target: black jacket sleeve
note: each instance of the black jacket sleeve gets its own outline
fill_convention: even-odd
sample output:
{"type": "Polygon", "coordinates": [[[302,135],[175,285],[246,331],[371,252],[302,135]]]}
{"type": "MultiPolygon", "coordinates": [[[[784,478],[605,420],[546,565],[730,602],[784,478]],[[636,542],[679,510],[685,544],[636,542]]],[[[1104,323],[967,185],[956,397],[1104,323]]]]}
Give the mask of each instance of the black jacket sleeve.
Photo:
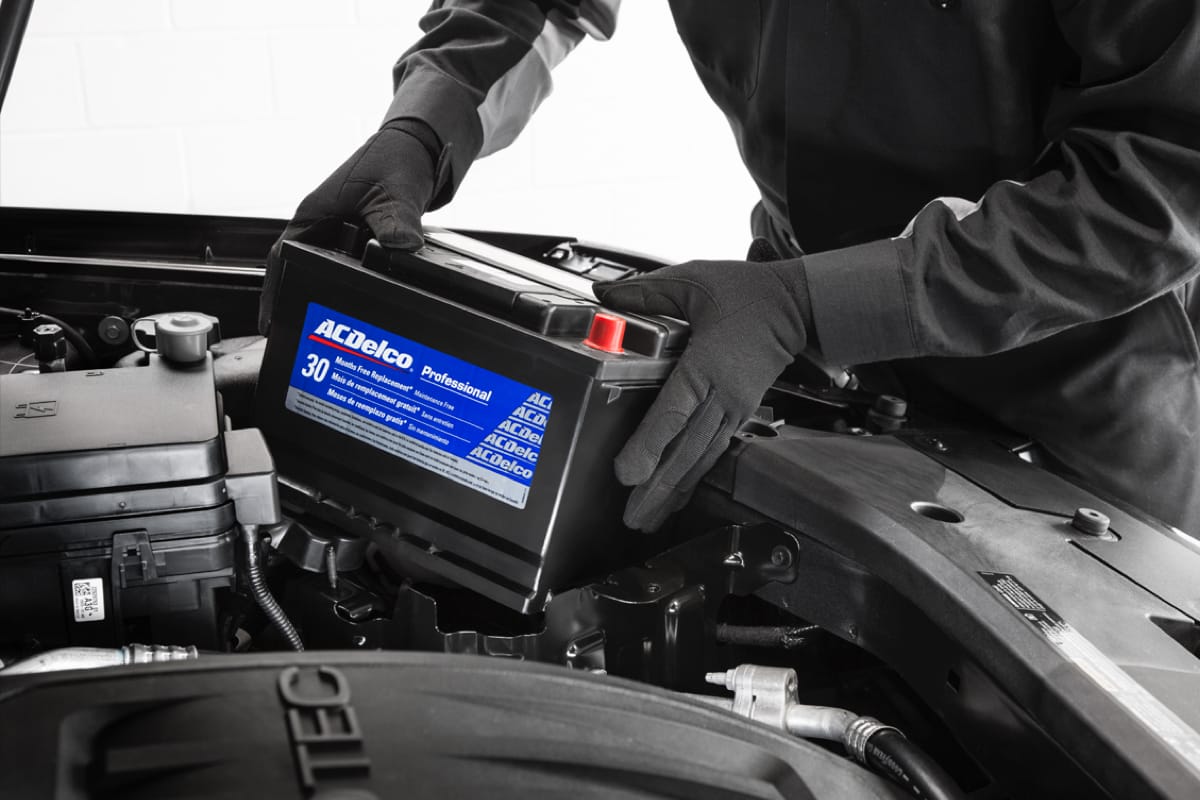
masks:
{"type": "Polygon", "coordinates": [[[384,121],[415,117],[430,126],[440,140],[449,172],[434,201],[434,208],[449,201],[473,160],[509,145],[552,88],[550,72],[586,34],[603,41],[614,33],[619,0],[438,0],[420,22],[424,35],[398,62],[394,70],[395,94],[384,121]]]}
{"type": "Polygon", "coordinates": [[[1051,97],[1045,133],[1050,145],[1028,182],[998,182],[977,203],[948,197],[927,204],[899,237],[805,257],[822,351],[833,362],[846,364],[925,355],[974,356],[1012,349],[1082,323],[1117,316],[1196,277],[1200,269],[1200,4],[1192,0],[1053,0],[1059,28],[1074,63],[1051,97]]]}

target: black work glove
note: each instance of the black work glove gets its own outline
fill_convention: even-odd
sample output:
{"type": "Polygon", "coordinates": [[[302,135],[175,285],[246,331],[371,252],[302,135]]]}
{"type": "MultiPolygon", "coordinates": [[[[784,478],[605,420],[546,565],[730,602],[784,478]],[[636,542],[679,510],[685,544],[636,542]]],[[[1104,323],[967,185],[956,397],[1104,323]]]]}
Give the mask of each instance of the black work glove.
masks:
{"type": "Polygon", "coordinates": [[[437,182],[438,150],[437,138],[427,125],[413,118],[389,121],[299,204],[294,217],[270,251],[260,304],[258,327],[263,335],[267,335],[282,269],[280,250],[285,239],[327,246],[336,243],[343,222],[365,222],[382,245],[412,251],[423,246],[421,216],[431,203],[437,182]]]}
{"type": "Polygon", "coordinates": [[[732,436],[757,408],[764,393],[792,359],[806,347],[811,310],[802,259],[761,263],[710,261],[695,261],[668,267],[640,277],[593,285],[600,302],[616,310],[665,315],[688,320],[692,338],[647,415],[615,459],[616,474],[622,484],[634,487],[623,518],[630,528],[652,531],[685,504],[695,486],[728,447],[732,436]]]}

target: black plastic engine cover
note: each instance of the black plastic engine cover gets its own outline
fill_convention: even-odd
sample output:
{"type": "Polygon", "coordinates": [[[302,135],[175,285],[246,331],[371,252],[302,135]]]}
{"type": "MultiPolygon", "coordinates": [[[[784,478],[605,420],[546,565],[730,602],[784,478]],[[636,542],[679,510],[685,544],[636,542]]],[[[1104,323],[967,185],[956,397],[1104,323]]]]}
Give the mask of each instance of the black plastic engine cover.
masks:
{"type": "Polygon", "coordinates": [[[1195,797],[1200,794],[1200,666],[1197,656],[1200,543],[1180,533],[1121,508],[1023,460],[983,437],[960,433],[859,437],[783,427],[775,437],[743,437],[708,479],[691,512],[740,521],[771,520],[796,537],[796,578],[759,589],[760,596],[875,653],[892,666],[939,712],[986,769],[1015,796],[1195,797]],[[1111,517],[1111,530],[1101,538],[1070,525],[1076,507],[1091,508],[1111,517]]]}
{"type": "Polygon", "coordinates": [[[899,798],[898,790],[849,761],[817,746],[665,691],[552,667],[467,656],[363,653],[327,653],[298,656],[216,656],[197,662],[0,679],[0,774],[5,775],[5,794],[17,797],[227,798],[258,797],[449,798],[453,797],[738,798],[899,798]]]}

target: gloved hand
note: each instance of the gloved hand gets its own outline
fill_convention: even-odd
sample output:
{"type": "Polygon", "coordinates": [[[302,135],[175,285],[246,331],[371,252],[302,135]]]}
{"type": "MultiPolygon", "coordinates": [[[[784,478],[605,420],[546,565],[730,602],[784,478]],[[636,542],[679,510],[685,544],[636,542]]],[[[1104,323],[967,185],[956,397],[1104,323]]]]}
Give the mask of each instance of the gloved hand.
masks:
{"type": "Polygon", "coordinates": [[[758,263],[713,261],[695,261],[662,268],[648,275],[593,285],[600,302],[615,310],[666,315],[688,320],[692,338],[647,415],[615,459],[616,475],[623,485],[634,487],[623,518],[628,527],[652,532],[685,503],[696,485],[727,448],[734,433],[753,414],[766,390],[795,356],[805,348],[812,314],[802,259],[758,263]]]}
{"type": "Polygon", "coordinates": [[[315,244],[330,244],[336,241],[342,223],[365,221],[382,245],[406,250],[416,250],[423,245],[420,218],[431,202],[437,181],[437,138],[428,126],[414,118],[389,121],[299,204],[294,217],[270,251],[260,304],[258,327],[263,336],[267,334],[282,269],[280,250],[285,238],[315,244]]]}

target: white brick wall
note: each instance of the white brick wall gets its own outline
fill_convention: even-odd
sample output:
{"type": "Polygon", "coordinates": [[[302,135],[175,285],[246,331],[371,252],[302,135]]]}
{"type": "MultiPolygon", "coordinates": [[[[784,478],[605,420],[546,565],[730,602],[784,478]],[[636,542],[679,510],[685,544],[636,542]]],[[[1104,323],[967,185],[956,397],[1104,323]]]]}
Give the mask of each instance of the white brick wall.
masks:
{"type": "MultiPolygon", "coordinates": [[[[0,204],[13,205],[289,216],[301,198],[375,130],[391,97],[390,65],[419,33],[415,25],[426,4],[417,0],[37,0],[0,124],[0,204]]],[[[428,218],[440,225],[562,233],[680,258],[738,256],[748,243],[748,212],[756,193],[742,169],[724,119],[707,99],[676,37],[665,3],[627,2],[612,43],[585,42],[555,73],[556,90],[515,145],[476,164],[453,204],[428,218]]]]}

